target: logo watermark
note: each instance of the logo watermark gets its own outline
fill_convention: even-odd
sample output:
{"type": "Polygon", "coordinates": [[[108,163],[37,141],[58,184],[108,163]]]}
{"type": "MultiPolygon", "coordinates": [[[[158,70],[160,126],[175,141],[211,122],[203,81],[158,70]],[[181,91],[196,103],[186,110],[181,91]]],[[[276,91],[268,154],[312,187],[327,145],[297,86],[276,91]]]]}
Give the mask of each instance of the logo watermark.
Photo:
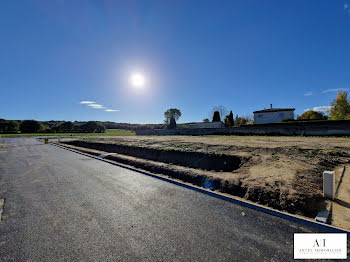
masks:
{"type": "Polygon", "coordinates": [[[316,233],[294,233],[294,259],[347,259],[347,234],[339,233],[324,233],[320,234],[316,233]]]}

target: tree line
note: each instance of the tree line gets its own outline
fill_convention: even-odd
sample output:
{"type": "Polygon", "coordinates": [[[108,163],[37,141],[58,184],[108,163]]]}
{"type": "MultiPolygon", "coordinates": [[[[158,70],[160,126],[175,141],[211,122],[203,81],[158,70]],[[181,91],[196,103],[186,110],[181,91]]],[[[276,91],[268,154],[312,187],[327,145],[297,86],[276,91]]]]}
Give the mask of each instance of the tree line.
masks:
{"type": "Polygon", "coordinates": [[[50,126],[42,124],[41,122],[34,120],[25,120],[21,121],[0,119],[0,133],[19,133],[17,132],[26,133],[102,133],[106,131],[105,127],[102,123],[94,121],[90,121],[79,124],[75,124],[69,121],[65,122],[61,122],[60,124],[50,126]]]}

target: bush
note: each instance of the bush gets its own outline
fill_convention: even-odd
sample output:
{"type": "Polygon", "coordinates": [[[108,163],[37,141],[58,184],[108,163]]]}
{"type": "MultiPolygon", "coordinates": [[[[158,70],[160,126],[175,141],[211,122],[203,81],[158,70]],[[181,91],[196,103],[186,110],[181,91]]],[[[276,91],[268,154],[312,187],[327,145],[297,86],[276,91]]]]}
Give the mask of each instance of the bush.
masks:
{"type": "Polygon", "coordinates": [[[299,120],[327,120],[328,117],[323,114],[323,113],[311,110],[308,111],[304,113],[296,119],[299,120]]]}

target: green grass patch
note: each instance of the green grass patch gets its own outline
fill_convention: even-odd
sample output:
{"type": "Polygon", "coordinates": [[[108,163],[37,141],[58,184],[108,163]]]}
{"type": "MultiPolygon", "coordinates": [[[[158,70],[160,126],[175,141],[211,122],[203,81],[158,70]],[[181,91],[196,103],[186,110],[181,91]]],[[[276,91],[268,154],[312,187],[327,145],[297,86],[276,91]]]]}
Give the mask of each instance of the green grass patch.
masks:
{"type": "Polygon", "coordinates": [[[134,136],[135,132],[134,131],[119,129],[107,129],[105,133],[28,133],[20,134],[22,133],[14,134],[0,134],[0,137],[15,137],[19,136],[24,137],[32,136],[51,137],[69,137],[74,136],[72,137],[91,136],[134,136]]]}
{"type": "Polygon", "coordinates": [[[104,132],[103,135],[108,136],[132,136],[136,135],[135,131],[119,129],[107,129],[105,134],[104,132]]]}

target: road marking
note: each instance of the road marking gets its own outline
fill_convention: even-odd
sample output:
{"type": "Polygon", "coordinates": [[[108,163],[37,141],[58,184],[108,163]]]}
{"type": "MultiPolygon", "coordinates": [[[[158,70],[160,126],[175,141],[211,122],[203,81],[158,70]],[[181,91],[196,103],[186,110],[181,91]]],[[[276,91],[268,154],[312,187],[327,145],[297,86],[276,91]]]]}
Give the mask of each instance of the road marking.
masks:
{"type": "Polygon", "coordinates": [[[105,153],[107,154],[102,154],[97,157],[103,159],[106,158],[104,157],[115,154],[117,153],[105,153]]]}
{"type": "Polygon", "coordinates": [[[102,154],[98,156],[98,157],[102,159],[106,157],[108,154],[102,154]]]}
{"type": "Polygon", "coordinates": [[[4,199],[0,199],[0,223],[2,220],[2,216],[4,203],[4,199]]]}

